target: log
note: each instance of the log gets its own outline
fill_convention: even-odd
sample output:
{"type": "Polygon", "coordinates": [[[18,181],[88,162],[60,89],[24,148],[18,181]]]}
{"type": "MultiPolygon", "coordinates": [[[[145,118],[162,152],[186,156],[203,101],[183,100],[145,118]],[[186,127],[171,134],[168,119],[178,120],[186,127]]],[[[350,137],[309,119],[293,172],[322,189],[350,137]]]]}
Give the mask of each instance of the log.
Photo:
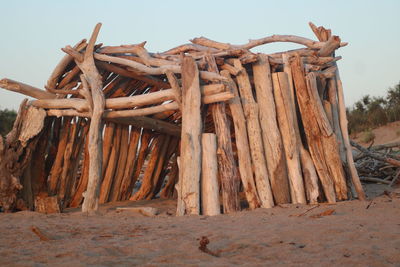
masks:
{"type": "Polygon", "coordinates": [[[182,201],[180,205],[183,209],[177,211],[177,215],[180,216],[186,214],[200,214],[200,195],[199,197],[200,189],[201,157],[201,138],[202,126],[200,110],[201,102],[199,77],[199,73],[195,61],[189,56],[184,56],[182,60],[182,122],[181,145],[180,183],[182,184],[182,201]]]}
{"type": "Polygon", "coordinates": [[[83,194],[86,189],[88,181],[89,164],[88,143],[88,138],[85,137],[84,153],[83,158],[82,169],[77,188],[72,198],[71,199],[70,207],[74,208],[75,207],[79,206],[82,201],[83,197],[83,194]]]}
{"type": "MultiPolygon", "coordinates": [[[[56,88],[56,86],[60,78],[65,72],[65,71],[69,64],[73,62],[73,57],[68,54],[64,56],[53,70],[53,71],[48,79],[46,86],[46,88],[56,88]]],[[[83,39],[74,46],[73,48],[77,50],[78,52],[82,50],[87,47],[86,39],[83,39]]]]}
{"type": "Polygon", "coordinates": [[[294,88],[292,72],[290,67],[289,58],[288,54],[283,54],[282,58],[284,66],[284,71],[287,75],[290,89],[290,93],[292,105],[292,112],[294,120],[294,128],[296,136],[296,140],[300,151],[300,161],[302,168],[303,177],[305,188],[307,200],[311,203],[317,203],[319,194],[318,178],[314,164],[313,164],[311,156],[309,152],[304,146],[300,133],[299,123],[299,119],[297,114],[300,114],[296,100],[295,88],[294,88]]]}
{"type": "MultiPolygon", "coordinates": [[[[221,185],[223,208],[224,213],[231,213],[240,210],[240,205],[238,193],[240,180],[233,154],[230,129],[230,125],[226,115],[226,107],[224,102],[212,104],[211,109],[215,130],[217,137],[217,154],[219,177],[221,185]]],[[[214,56],[207,55],[206,58],[209,70],[217,73],[218,71],[214,56]]],[[[185,144],[181,143],[182,147],[185,144]]]]}
{"type": "Polygon", "coordinates": [[[237,77],[237,81],[247,124],[247,128],[249,139],[251,156],[254,167],[255,176],[255,180],[257,187],[259,197],[261,201],[261,207],[266,208],[270,208],[274,206],[274,202],[269,179],[262,140],[261,128],[259,118],[259,108],[253,97],[252,89],[248,75],[238,59],[234,59],[234,66],[241,70],[239,75],[237,77]]]}
{"type": "Polygon", "coordinates": [[[127,162],[129,143],[129,126],[122,125],[121,128],[121,140],[119,153],[116,170],[114,176],[113,183],[111,189],[109,200],[110,201],[115,202],[113,201],[118,201],[121,193],[120,190],[127,162]]]}
{"type": "Polygon", "coordinates": [[[167,137],[163,135],[158,135],[153,141],[151,145],[151,150],[149,159],[142,179],[142,183],[140,189],[129,199],[135,201],[136,201],[145,199],[152,191],[153,187],[153,183],[152,179],[156,168],[159,156],[162,156],[163,149],[166,138],[167,137]]]}
{"type": "Polygon", "coordinates": [[[276,119],[276,110],[273,92],[273,88],[270,68],[267,55],[259,55],[258,62],[253,64],[253,69],[254,81],[256,92],[257,101],[260,109],[259,118],[262,131],[262,138],[264,146],[265,157],[266,159],[271,186],[275,202],[277,204],[290,203],[290,198],[289,185],[284,151],[281,134],[278,127],[278,123],[276,119]]]}
{"type": "Polygon", "coordinates": [[[219,196],[218,177],[217,154],[216,134],[206,133],[202,135],[202,165],[201,188],[202,212],[203,215],[210,216],[218,215],[221,213],[220,210],[219,196]]]}
{"type": "Polygon", "coordinates": [[[133,190],[136,182],[138,179],[140,175],[141,170],[144,164],[144,163],[149,151],[148,147],[151,140],[152,136],[150,132],[146,130],[143,130],[140,141],[140,145],[138,154],[135,168],[134,173],[132,177],[131,184],[130,182],[128,193],[129,193],[129,197],[133,190]]]}
{"type": "Polygon", "coordinates": [[[277,109],[277,117],[280,130],[282,137],[284,147],[291,193],[292,203],[306,204],[305,192],[301,169],[300,163],[299,144],[296,137],[294,115],[293,108],[287,74],[283,72],[273,73],[272,75],[274,91],[274,95],[277,109]]]}
{"type": "Polygon", "coordinates": [[[110,194],[110,192],[114,177],[116,168],[117,168],[119,155],[121,140],[122,129],[123,125],[117,125],[115,131],[113,139],[113,143],[107,166],[105,170],[105,172],[103,176],[103,179],[100,190],[99,203],[102,204],[108,202],[110,194]]]}
{"type": "Polygon", "coordinates": [[[241,180],[243,185],[246,196],[247,201],[249,204],[250,209],[254,209],[260,207],[260,201],[258,195],[257,190],[254,179],[251,160],[250,148],[248,138],[245,118],[243,109],[239,95],[238,89],[235,83],[232,79],[230,75],[227,71],[221,71],[221,75],[227,78],[230,89],[236,97],[229,101],[229,105],[232,115],[232,119],[234,124],[235,134],[235,139],[237,148],[238,158],[239,171],[241,180]]]}
{"type": "MultiPolygon", "coordinates": [[[[104,55],[95,53],[94,56],[98,60],[110,62],[126,66],[143,73],[151,75],[161,75],[165,74],[168,70],[174,73],[179,73],[183,72],[182,67],[177,65],[163,65],[157,68],[148,67],[144,65],[137,62],[122,58],[104,55]]],[[[223,81],[224,78],[217,74],[205,71],[198,71],[202,79],[210,81],[223,81]]]]}
{"type": "Polygon", "coordinates": [[[138,116],[137,117],[125,118],[117,118],[107,119],[107,121],[111,121],[116,123],[128,125],[133,125],[138,128],[143,127],[144,129],[153,130],[157,132],[174,136],[179,137],[180,137],[181,133],[181,127],[177,125],[160,120],[148,117],[138,116]]]}
{"type": "Polygon", "coordinates": [[[58,143],[57,149],[57,153],[50,172],[49,183],[49,194],[52,195],[56,194],[58,191],[59,180],[61,175],[64,156],[64,152],[67,145],[69,133],[71,126],[71,122],[72,118],[64,118],[63,124],[61,132],[61,136],[58,143]]]}
{"type": "Polygon", "coordinates": [[[134,169],[136,158],[139,141],[141,133],[141,129],[139,128],[131,127],[131,131],[129,140],[128,155],[126,162],[127,162],[125,168],[123,178],[121,185],[120,194],[119,200],[124,200],[129,199],[130,193],[131,192],[128,192],[134,169]]]}
{"type": "Polygon", "coordinates": [[[102,153],[103,151],[102,159],[103,157],[102,173],[102,177],[104,177],[106,168],[108,165],[109,160],[112,148],[113,141],[115,129],[116,125],[113,123],[108,122],[107,124],[106,122],[104,129],[103,144],[103,148],[102,153]]]}
{"type": "Polygon", "coordinates": [[[89,140],[88,144],[90,161],[89,164],[89,180],[82,207],[82,212],[92,212],[98,210],[99,190],[102,174],[102,137],[100,131],[102,127],[102,118],[105,104],[105,100],[102,89],[103,89],[102,79],[95,65],[93,55],[94,47],[101,25],[99,22],[95,28],[90,39],[85,52],[83,56],[73,49],[69,47],[64,51],[74,51],[79,54],[82,58],[76,57],[73,53],[69,55],[74,56],[75,62],[81,70],[84,78],[83,83],[87,82],[90,87],[90,90],[93,101],[93,106],[88,136],[89,140]]]}
{"type": "Polygon", "coordinates": [[[52,99],[56,98],[56,95],[54,94],[40,89],[20,82],[15,81],[10,79],[5,78],[1,80],[0,81],[0,87],[10,91],[16,92],[24,95],[39,99],[52,99]]]}
{"type": "Polygon", "coordinates": [[[177,162],[177,154],[174,154],[172,161],[170,173],[169,171],[168,176],[168,180],[166,184],[162,190],[160,194],[160,198],[171,198],[174,196],[175,186],[177,182],[179,174],[179,170],[177,162]]]}
{"type": "MultiPolygon", "coordinates": [[[[327,129],[327,125],[323,126],[325,122],[315,123],[324,119],[321,117],[324,113],[321,114],[322,110],[324,112],[322,108],[315,110],[318,105],[322,105],[314,102],[317,100],[314,96],[316,92],[313,94],[307,90],[312,89],[307,86],[301,61],[299,57],[290,59],[290,64],[294,82],[296,89],[296,94],[301,114],[301,117],[305,132],[310,153],[315,166],[325,194],[325,196],[330,203],[335,203],[336,201],[334,183],[333,179],[330,174],[327,164],[332,164],[326,161],[324,148],[321,139],[323,135],[327,137],[332,136],[332,130],[327,129]]],[[[335,151],[327,151],[327,153],[335,153],[335,151]]]]}
{"type": "Polygon", "coordinates": [[[314,73],[310,73],[306,75],[307,82],[307,86],[310,97],[309,101],[314,104],[312,106],[317,108],[314,111],[314,118],[317,122],[317,124],[322,131],[319,136],[322,142],[322,147],[329,173],[333,180],[335,188],[336,196],[339,200],[343,200],[347,199],[347,187],[345,175],[341,160],[338,142],[336,136],[332,131],[332,129],[327,129],[330,125],[317,92],[318,91],[317,87],[316,74],[314,73]]]}
{"type": "Polygon", "coordinates": [[[339,120],[345,148],[347,162],[347,166],[350,172],[351,179],[356,191],[359,200],[366,201],[366,196],[358,176],[358,174],[354,164],[352,149],[350,143],[350,139],[348,133],[348,123],[346,115],[346,107],[344,101],[344,96],[342,83],[340,79],[339,71],[337,69],[336,78],[338,98],[338,104],[339,120]]]}

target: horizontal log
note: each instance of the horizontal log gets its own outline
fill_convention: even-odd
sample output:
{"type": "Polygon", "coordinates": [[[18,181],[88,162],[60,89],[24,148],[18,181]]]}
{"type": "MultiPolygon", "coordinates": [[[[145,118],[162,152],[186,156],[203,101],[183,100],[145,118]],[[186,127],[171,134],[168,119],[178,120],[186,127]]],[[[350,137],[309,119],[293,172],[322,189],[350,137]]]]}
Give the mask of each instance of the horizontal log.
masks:
{"type": "Polygon", "coordinates": [[[391,181],[389,181],[373,177],[360,177],[360,180],[364,182],[370,182],[379,183],[386,184],[390,185],[391,183],[391,181]]]}
{"type": "MultiPolygon", "coordinates": [[[[127,97],[110,98],[106,100],[105,109],[126,109],[149,105],[162,103],[171,100],[175,100],[176,96],[173,89],[167,89],[151,93],[127,97]]],[[[30,101],[29,104],[33,106],[48,109],[68,109],[72,108],[80,112],[84,112],[89,110],[89,106],[86,100],[75,98],[70,98],[66,99],[42,99],[30,101]]],[[[225,90],[225,85],[221,84],[213,84],[200,87],[203,95],[203,103],[206,104],[225,101],[232,99],[234,97],[232,93],[222,91],[225,90]]]]}
{"type": "Polygon", "coordinates": [[[1,80],[0,81],[0,87],[10,91],[16,92],[28,96],[39,99],[52,99],[56,98],[56,95],[54,94],[26,84],[9,79],[5,78],[1,80]]]}
{"type": "Polygon", "coordinates": [[[160,120],[155,119],[153,118],[141,116],[137,116],[135,117],[113,118],[106,118],[107,121],[109,121],[120,124],[129,125],[133,125],[139,128],[141,127],[145,129],[153,130],[160,133],[164,133],[173,136],[180,137],[181,129],[181,127],[177,125],[160,120]]]}
{"type": "MultiPolygon", "coordinates": [[[[151,75],[163,75],[168,70],[169,70],[175,73],[181,73],[181,66],[173,65],[165,65],[155,68],[149,67],[145,65],[141,64],[137,62],[122,58],[110,56],[102,54],[94,53],[95,59],[108,62],[119,64],[130,67],[140,72],[145,73],[151,75]]],[[[214,81],[219,81],[224,80],[224,77],[214,73],[205,71],[200,71],[200,77],[205,80],[214,81]]]]}
{"type": "MultiPolygon", "coordinates": [[[[211,40],[204,37],[195,38],[189,41],[195,44],[203,46],[217,49],[221,50],[238,49],[250,49],[262,45],[270,43],[279,42],[288,42],[300,44],[313,49],[320,49],[328,46],[327,42],[321,42],[298,36],[290,35],[274,35],[254,40],[250,40],[247,44],[239,45],[234,45],[227,43],[223,43],[211,40]]],[[[344,47],[347,43],[338,44],[344,47]]]]}

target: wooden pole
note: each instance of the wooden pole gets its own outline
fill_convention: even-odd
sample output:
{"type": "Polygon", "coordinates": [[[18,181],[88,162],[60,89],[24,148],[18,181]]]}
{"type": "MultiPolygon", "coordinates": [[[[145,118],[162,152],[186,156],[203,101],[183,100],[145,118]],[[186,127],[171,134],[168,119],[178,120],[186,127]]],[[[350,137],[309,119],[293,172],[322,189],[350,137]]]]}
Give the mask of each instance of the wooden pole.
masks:
{"type": "Polygon", "coordinates": [[[182,123],[181,146],[180,182],[182,185],[182,201],[181,205],[183,209],[177,211],[177,215],[192,214],[200,214],[200,185],[201,163],[201,134],[202,130],[201,113],[200,109],[201,103],[199,73],[194,59],[189,56],[184,56],[182,60],[182,123]],[[183,210],[185,214],[181,214],[183,210]]]}
{"type": "Polygon", "coordinates": [[[292,201],[294,203],[306,204],[304,185],[300,163],[300,153],[295,131],[293,106],[291,100],[290,89],[287,74],[283,72],[278,72],[273,74],[272,74],[274,90],[274,94],[277,110],[277,115],[280,131],[281,132],[284,146],[289,178],[292,201]]]}
{"type": "Polygon", "coordinates": [[[212,216],[220,214],[219,192],[218,181],[218,177],[217,154],[216,135],[211,133],[206,133],[202,135],[202,166],[201,189],[202,211],[202,215],[212,216]]]}
{"type": "MultiPolygon", "coordinates": [[[[238,194],[239,188],[239,176],[233,155],[231,137],[229,122],[226,115],[226,106],[224,102],[212,104],[211,109],[213,120],[217,137],[217,147],[218,145],[217,153],[219,176],[221,184],[223,207],[224,213],[231,213],[240,210],[240,206],[238,194]]],[[[218,72],[218,69],[214,57],[206,54],[206,59],[209,71],[218,72]]]]}
{"type": "Polygon", "coordinates": [[[259,111],[258,104],[255,102],[250,81],[247,73],[241,64],[240,59],[234,59],[234,66],[241,70],[237,77],[240,95],[246,119],[252,160],[254,166],[255,178],[259,197],[261,201],[261,207],[268,208],[274,206],[273,196],[272,193],[267,168],[262,140],[261,128],[259,118],[259,111]]]}
{"type": "Polygon", "coordinates": [[[232,119],[234,124],[235,134],[235,139],[237,148],[238,158],[239,172],[246,196],[247,201],[249,204],[250,209],[254,209],[260,207],[261,204],[258,195],[256,185],[254,179],[252,166],[250,149],[246,126],[246,121],[241,101],[239,95],[238,89],[235,83],[228,72],[224,70],[225,71],[221,71],[221,75],[227,78],[230,89],[234,94],[235,98],[229,101],[229,105],[232,115],[232,119]]]}
{"type": "Polygon", "coordinates": [[[253,64],[253,73],[257,99],[260,108],[259,117],[262,130],[262,136],[264,147],[265,156],[267,163],[268,171],[272,190],[276,204],[289,203],[290,199],[289,185],[284,151],[281,134],[279,130],[276,113],[276,109],[273,92],[273,88],[270,67],[267,55],[258,55],[258,62],[253,64]]]}

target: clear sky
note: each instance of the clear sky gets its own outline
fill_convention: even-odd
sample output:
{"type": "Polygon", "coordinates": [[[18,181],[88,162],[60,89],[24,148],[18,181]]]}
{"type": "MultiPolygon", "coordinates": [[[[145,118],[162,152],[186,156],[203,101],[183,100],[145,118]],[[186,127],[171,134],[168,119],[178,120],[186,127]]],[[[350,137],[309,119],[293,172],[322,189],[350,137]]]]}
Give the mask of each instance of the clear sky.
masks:
{"type": "MultiPolygon", "coordinates": [[[[349,42],[348,46],[341,49],[336,53],[344,58],[338,63],[345,90],[346,104],[351,105],[363,95],[384,95],[386,90],[400,81],[400,0],[340,0],[330,1],[322,0],[238,1],[234,0],[170,1],[147,1],[89,0],[83,1],[71,0],[67,1],[41,0],[30,1],[14,0],[1,2],[2,15],[0,17],[0,78],[10,78],[42,88],[51,72],[64,53],[59,49],[68,45],[73,45],[82,38],[89,38],[93,28],[98,21],[103,23],[98,41],[108,45],[130,44],[148,41],[146,47],[151,52],[161,52],[184,43],[195,37],[204,36],[215,40],[237,44],[245,43],[249,39],[254,39],[276,34],[291,34],[316,39],[308,25],[309,21],[329,28],[344,41],[349,42]]],[[[23,96],[0,89],[0,108],[12,108],[17,109],[23,96]]],[[[280,43],[264,46],[256,51],[271,52],[297,48],[298,46],[280,43]]]]}

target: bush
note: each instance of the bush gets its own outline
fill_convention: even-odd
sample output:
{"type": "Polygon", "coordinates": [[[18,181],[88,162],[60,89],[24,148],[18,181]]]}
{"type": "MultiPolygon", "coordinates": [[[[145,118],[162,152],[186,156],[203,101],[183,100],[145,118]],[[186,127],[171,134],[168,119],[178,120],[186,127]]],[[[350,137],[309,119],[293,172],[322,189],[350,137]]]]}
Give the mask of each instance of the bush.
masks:
{"type": "Polygon", "coordinates": [[[372,142],[375,138],[375,134],[370,130],[366,131],[362,133],[361,142],[364,143],[368,143],[372,142]]]}
{"type": "Polygon", "coordinates": [[[17,113],[13,110],[3,109],[5,110],[0,110],[0,134],[3,136],[5,136],[12,128],[14,122],[16,118],[17,113]]]}

